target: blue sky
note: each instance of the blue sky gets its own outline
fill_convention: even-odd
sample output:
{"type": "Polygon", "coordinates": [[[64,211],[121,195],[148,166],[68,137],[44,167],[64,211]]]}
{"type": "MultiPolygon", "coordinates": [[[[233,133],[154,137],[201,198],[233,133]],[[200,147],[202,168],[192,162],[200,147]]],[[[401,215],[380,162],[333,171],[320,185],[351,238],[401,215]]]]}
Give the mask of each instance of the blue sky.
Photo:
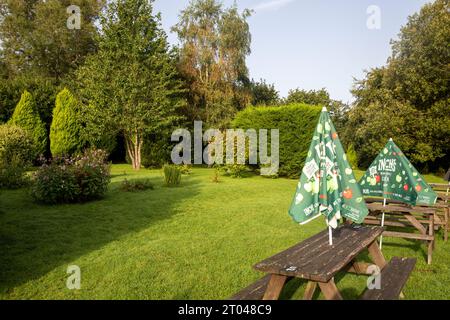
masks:
{"type": "MultiPolygon", "coordinates": [[[[249,8],[256,11],[248,20],[252,37],[252,52],[247,61],[251,77],[255,79],[265,78],[269,83],[274,83],[282,96],[286,95],[289,89],[299,87],[305,89],[318,89],[324,87],[330,92],[332,98],[348,102],[352,101],[351,89],[354,77],[359,79],[363,77],[365,70],[385,64],[390,52],[390,40],[396,38],[401,26],[405,24],[408,16],[418,11],[426,3],[431,1],[423,0],[236,0],[239,9],[249,8]],[[371,29],[367,28],[367,20],[372,16],[366,12],[372,4],[380,9],[380,29],[371,29]]],[[[161,12],[163,26],[169,35],[169,41],[173,44],[177,43],[176,35],[170,33],[170,27],[177,23],[179,12],[188,5],[189,0],[156,0],[154,5],[155,11],[161,12]]],[[[221,2],[226,6],[233,4],[234,0],[225,0],[221,2]]]]}

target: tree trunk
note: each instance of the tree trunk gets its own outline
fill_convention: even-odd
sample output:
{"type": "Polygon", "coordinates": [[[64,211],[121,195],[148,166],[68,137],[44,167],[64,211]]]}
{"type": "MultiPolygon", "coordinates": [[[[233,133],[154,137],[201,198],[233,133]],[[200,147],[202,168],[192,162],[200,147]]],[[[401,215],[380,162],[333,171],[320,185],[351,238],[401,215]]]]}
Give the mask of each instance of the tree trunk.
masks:
{"type": "Polygon", "coordinates": [[[136,130],[132,133],[129,133],[125,134],[125,139],[127,152],[131,160],[133,169],[138,170],[140,169],[141,165],[141,151],[142,145],[143,143],[141,134],[136,130]]]}

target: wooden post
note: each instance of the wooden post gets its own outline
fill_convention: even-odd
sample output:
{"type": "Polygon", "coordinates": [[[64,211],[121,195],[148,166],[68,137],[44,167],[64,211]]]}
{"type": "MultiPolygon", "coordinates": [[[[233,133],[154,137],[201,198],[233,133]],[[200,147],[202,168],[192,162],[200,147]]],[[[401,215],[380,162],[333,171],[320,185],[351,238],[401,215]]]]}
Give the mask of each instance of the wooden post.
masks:
{"type": "Polygon", "coordinates": [[[317,287],[317,282],[312,281],[308,281],[304,294],[303,300],[312,300],[314,294],[317,287]]]}
{"type": "Polygon", "coordinates": [[[450,207],[446,207],[448,208],[444,208],[444,223],[445,221],[444,228],[444,241],[447,242],[448,240],[449,223],[450,207]]]}
{"type": "Polygon", "coordinates": [[[327,300],[343,300],[343,299],[339,291],[334,282],[334,278],[332,278],[332,279],[325,283],[320,282],[318,283],[321,290],[327,300]]]}
{"type": "Polygon", "coordinates": [[[382,269],[385,267],[386,263],[386,261],[379,247],[376,242],[377,241],[373,241],[368,247],[369,254],[373,262],[381,269],[382,269]]]}
{"type": "MultiPolygon", "coordinates": [[[[432,240],[430,240],[428,244],[428,264],[431,264],[432,262],[432,254],[434,246],[434,239],[432,240]]],[[[428,233],[429,235],[434,237],[434,215],[430,215],[429,218],[430,219],[428,233]]]]}
{"type": "Polygon", "coordinates": [[[280,275],[276,274],[272,274],[265,293],[263,297],[263,300],[276,300],[278,299],[283,287],[285,282],[287,278],[287,276],[280,275]]]}

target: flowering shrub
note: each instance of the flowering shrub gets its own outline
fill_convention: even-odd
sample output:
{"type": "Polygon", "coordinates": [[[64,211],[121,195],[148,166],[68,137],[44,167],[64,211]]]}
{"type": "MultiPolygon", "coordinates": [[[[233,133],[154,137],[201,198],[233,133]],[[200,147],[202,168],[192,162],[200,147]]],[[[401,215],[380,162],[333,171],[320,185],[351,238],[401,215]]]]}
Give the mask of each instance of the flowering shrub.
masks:
{"type": "Polygon", "coordinates": [[[39,170],[35,173],[32,182],[31,191],[34,199],[39,202],[52,204],[57,203],[63,203],[87,201],[98,198],[104,195],[110,181],[110,165],[106,162],[107,156],[106,151],[100,150],[88,150],[81,156],[66,158],[55,158],[51,161],[41,166],[39,170]]]}

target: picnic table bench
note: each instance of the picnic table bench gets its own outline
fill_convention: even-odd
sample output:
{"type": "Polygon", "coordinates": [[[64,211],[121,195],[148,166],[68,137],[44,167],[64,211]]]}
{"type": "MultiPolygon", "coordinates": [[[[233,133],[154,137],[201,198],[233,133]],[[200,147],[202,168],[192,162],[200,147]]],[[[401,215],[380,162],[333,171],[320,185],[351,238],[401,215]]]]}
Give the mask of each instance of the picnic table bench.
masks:
{"type": "Polygon", "coordinates": [[[242,290],[229,299],[236,300],[273,300],[278,298],[286,282],[293,278],[304,279],[308,281],[304,295],[304,299],[312,299],[315,291],[319,286],[326,299],[343,299],[334,281],[334,276],[341,271],[359,274],[369,274],[368,268],[371,264],[355,260],[360,253],[367,249],[371,260],[381,271],[382,279],[389,279],[389,281],[381,281],[381,288],[367,291],[377,290],[376,294],[364,293],[363,299],[397,299],[415,264],[415,259],[394,258],[387,264],[385,259],[377,244],[377,239],[385,229],[380,227],[360,226],[356,228],[350,225],[343,225],[333,231],[333,245],[329,245],[328,230],[323,231],[304,241],[256,264],[253,268],[268,274],[242,290]]]}
{"type": "Polygon", "coordinates": [[[392,231],[386,230],[382,233],[383,237],[394,237],[407,239],[420,240],[427,242],[428,246],[427,253],[427,263],[432,264],[432,255],[435,243],[435,218],[436,208],[428,207],[410,206],[392,202],[387,202],[386,206],[378,202],[370,202],[372,199],[365,199],[370,213],[363,222],[368,225],[380,225],[381,221],[378,216],[383,212],[390,217],[384,221],[384,226],[397,227],[404,227],[402,228],[412,227],[420,233],[408,232],[392,231]]]}

